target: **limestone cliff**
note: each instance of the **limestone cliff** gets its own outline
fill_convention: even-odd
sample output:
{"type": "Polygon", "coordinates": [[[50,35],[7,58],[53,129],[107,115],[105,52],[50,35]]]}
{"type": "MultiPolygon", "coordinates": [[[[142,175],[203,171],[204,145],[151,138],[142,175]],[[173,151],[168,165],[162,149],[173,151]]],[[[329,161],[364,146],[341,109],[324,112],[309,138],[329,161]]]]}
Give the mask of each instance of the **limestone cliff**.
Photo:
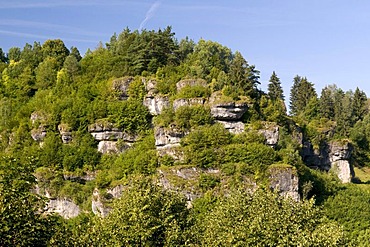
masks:
{"type": "Polygon", "coordinates": [[[353,149],[352,144],[347,140],[342,140],[340,141],[333,141],[328,143],[324,143],[318,148],[314,148],[312,144],[308,141],[305,141],[302,150],[302,157],[304,162],[309,166],[313,168],[317,168],[322,170],[334,172],[343,183],[349,183],[354,176],[353,168],[350,162],[353,149]]]}

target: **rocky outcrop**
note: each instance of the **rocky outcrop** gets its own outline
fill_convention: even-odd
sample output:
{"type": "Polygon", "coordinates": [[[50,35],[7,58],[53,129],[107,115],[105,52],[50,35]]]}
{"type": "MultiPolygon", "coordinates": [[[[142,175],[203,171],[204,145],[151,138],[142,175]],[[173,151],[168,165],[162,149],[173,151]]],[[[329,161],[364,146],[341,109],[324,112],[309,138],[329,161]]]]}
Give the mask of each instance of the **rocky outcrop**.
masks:
{"type": "Polygon", "coordinates": [[[31,131],[31,135],[32,139],[40,143],[40,146],[42,146],[42,143],[47,134],[46,129],[47,123],[47,116],[45,113],[37,111],[36,111],[31,114],[30,118],[33,128],[31,131]]]}
{"type": "Polygon", "coordinates": [[[134,79],[133,77],[122,77],[124,78],[119,78],[112,81],[112,89],[117,96],[120,100],[127,100],[129,96],[128,93],[129,86],[134,79]]]}
{"type": "Polygon", "coordinates": [[[96,187],[93,192],[92,203],[92,212],[96,215],[98,215],[102,217],[106,217],[110,211],[111,209],[103,204],[101,196],[98,189],[96,187]]]}
{"type": "Polygon", "coordinates": [[[248,109],[248,105],[246,103],[226,102],[224,103],[215,103],[211,104],[211,115],[217,120],[222,120],[237,121],[241,119],[244,114],[245,113],[246,113],[248,109]]]}
{"type": "Polygon", "coordinates": [[[62,141],[64,144],[68,144],[68,143],[72,142],[72,132],[70,127],[66,124],[60,124],[59,126],[58,124],[58,129],[62,139],[62,141]]]}
{"type": "Polygon", "coordinates": [[[258,130],[258,133],[262,134],[265,138],[265,144],[269,146],[274,147],[276,146],[279,140],[279,127],[276,123],[264,122],[261,124],[263,125],[262,129],[258,130]]]}
{"type": "Polygon", "coordinates": [[[85,184],[86,182],[94,180],[96,177],[96,172],[88,172],[83,175],[79,176],[80,175],[68,174],[63,174],[63,178],[64,180],[68,180],[74,182],[80,183],[81,184],[85,184]]]}
{"type": "Polygon", "coordinates": [[[106,190],[105,198],[103,199],[98,189],[96,187],[93,192],[92,203],[92,211],[93,213],[102,217],[106,217],[109,213],[111,210],[111,208],[105,205],[103,201],[109,201],[112,199],[116,199],[121,197],[124,189],[124,185],[119,185],[112,188],[106,190]]]}
{"type": "Polygon", "coordinates": [[[154,129],[155,143],[156,147],[162,147],[167,146],[180,144],[181,138],[185,136],[186,133],[184,131],[174,128],[168,127],[170,128],[161,127],[157,127],[154,129]]]}
{"type": "Polygon", "coordinates": [[[159,169],[158,183],[165,189],[179,192],[185,196],[188,202],[188,206],[191,206],[191,202],[196,199],[202,196],[203,192],[199,189],[199,179],[202,174],[214,175],[216,176],[220,174],[220,170],[216,169],[202,169],[195,167],[174,167],[169,169],[159,169]]]}
{"type": "Polygon", "coordinates": [[[351,182],[351,181],[354,176],[354,172],[353,168],[350,163],[350,160],[353,149],[353,146],[347,141],[343,141],[341,142],[331,142],[329,145],[329,158],[331,166],[331,169],[338,177],[343,183],[347,183],[351,182]]]}
{"type": "Polygon", "coordinates": [[[36,111],[32,113],[30,117],[31,122],[33,126],[40,124],[45,124],[45,123],[47,120],[47,114],[43,113],[45,112],[36,111]]]}
{"type": "Polygon", "coordinates": [[[148,109],[151,114],[155,116],[161,114],[164,109],[170,107],[170,102],[168,97],[166,96],[155,95],[157,96],[149,95],[147,95],[144,100],[143,103],[148,109]]]}
{"type": "Polygon", "coordinates": [[[296,201],[300,200],[300,197],[298,189],[299,189],[299,184],[298,175],[296,169],[293,167],[288,165],[284,165],[278,164],[279,165],[274,165],[270,166],[268,171],[270,175],[269,177],[270,187],[271,188],[276,191],[281,195],[285,197],[289,197],[296,201]]]}
{"type": "Polygon", "coordinates": [[[174,159],[175,160],[181,160],[183,159],[183,155],[182,151],[179,150],[181,138],[183,138],[187,133],[178,129],[174,128],[156,127],[154,130],[155,142],[156,148],[159,156],[164,157],[162,156],[168,155],[174,159]]]}
{"type": "Polygon", "coordinates": [[[105,154],[122,152],[128,148],[132,146],[133,143],[137,140],[138,136],[124,132],[117,128],[113,127],[113,124],[108,122],[103,121],[99,121],[89,126],[88,130],[95,140],[99,141],[98,147],[98,151],[105,154]]]}
{"type": "Polygon", "coordinates": [[[112,154],[121,153],[131,147],[131,144],[123,143],[125,142],[120,143],[116,141],[107,141],[103,140],[98,143],[98,152],[100,152],[104,154],[112,154]]]}
{"type": "Polygon", "coordinates": [[[44,128],[41,124],[38,128],[35,128],[31,130],[31,135],[32,139],[36,141],[41,143],[44,139],[45,138],[47,133],[45,127],[44,128]]]}
{"type": "Polygon", "coordinates": [[[197,86],[207,87],[208,85],[206,81],[201,79],[185,79],[180,81],[176,83],[177,92],[178,92],[182,89],[186,87],[190,87],[197,86]]]}
{"type": "Polygon", "coordinates": [[[230,133],[235,134],[240,134],[244,132],[245,128],[245,124],[243,122],[239,121],[222,121],[219,120],[215,121],[223,125],[225,129],[229,131],[230,133]]]}
{"type": "Polygon", "coordinates": [[[157,86],[157,81],[152,79],[147,80],[146,78],[142,78],[142,81],[145,87],[145,89],[149,96],[150,95],[154,95],[158,93],[157,86]]]}
{"type": "Polygon", "coordinates": [[[344,140],[345,141],[338,141],[340,142],[334,141],[330,143],[329,144],[329,156],[330,162],[335,162],[341,160],[349,160],[352,154],[353,148],[353,147],[348,141],[344,140]]]}
{"type": "Polygon", "coordinates": [[[48,203],[47,202],[46,211],[48,213],[56,213],[63,217],[63,218],[68,219],[76,217],[80,214],[80,210],[79,206],[74,203],[70,200],[65,198],[64,199],[58,198],[54,199],[50,199],[48,203]]]}
{"type": "Polygon", "coordinates": [[[176,111],[179,107],[186,106],[204,105],[206,103],[206,99],[202,98],[191,98],[187,99],[183,98],[178,99],[174,100],[173,105],[173,109],[176,111]]]}
{"type": "Polygon", "coordinates": [[[344,140],[340,141],[335,141],[328,143],[324,143],[318,148],[314,148],[312,144],[309,141],[305,141],[301,153],[303,160],[309,167],[316,168],[321,170],[330,171],[334,172],[343,183],[347,183],[351,181],[352,177],[355,175],[353,169],[352,165],[350,163],[353,147],[348,141],[344,140]]]}

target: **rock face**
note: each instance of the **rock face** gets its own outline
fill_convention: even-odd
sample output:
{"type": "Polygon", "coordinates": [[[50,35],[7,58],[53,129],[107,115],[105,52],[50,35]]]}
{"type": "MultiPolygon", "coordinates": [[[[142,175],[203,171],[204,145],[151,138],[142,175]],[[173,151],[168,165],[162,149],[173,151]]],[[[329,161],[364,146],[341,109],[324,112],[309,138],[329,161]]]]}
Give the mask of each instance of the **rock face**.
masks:
{"type": "Polygon", "coordinates": [[[159,175],[158,182],[164,189],[168,190],[177,191],[183,194],[186,198],[188,202],[188,206],[191,206],[191,202],[195,199],[201,197],[203,193],[199,190],[198,185],[199,178],[203,174],[212,175],[216,176],[220,174],[220,170],[214,169],[202,169],[194,167],[172,167],[174,168],[163,170],[159,169],[158,171],[159,175]]]}
{"type": "Polygon", "coordinates": [[[124,143],[120,144],[119,145],[117,141],[107,141],[103,140],[98,143],[98,151],[104,154],[111,154],[120,153],[132,146],[131,145],[124,143]]]}
{"type": "MultiPolygon", "coordinates": [[[[96,187],[93,192],[92,203],[92,211],[93,213],[102,217],[106,217],[112,209],[109,207],[104,205],[102,198],[98,189],[96,187]]],[[[120,198],[121,197],[123,192],[124,186],[120,185],[110,189],[107,189],[106,194],[106,198],[107,200],[120,198]]]]}
{"type": "Polygon", "coordinates": [[[215,121],[223,125],[225,129],[229,131],[230,133],[235,134],[240,134],[244,132],[245,128],[245,126],[243,122],[239,121],[222,121],[219,120],[215,121]]]}
{"type": "Polygon", "coordinates": [[[106,208],[102,202],[100,194],[98,189],[96,187],[93,192],[92,203],[92,212],[96,215],[98,215],[102,217],[106,217],[110,211],[111,209],[107,207],[106,208]]]}
{"type": "Polygon", "coordinates": [[[117,153],[122,152],[131,146],[135,142],[138,137],[134,135],[124,132],[117,128],[113,127],[113,124],[108,122],[98,122],[89,126],[88,130],[95,140],[99,141],[98,147],[98,151],[105,154],[108,153],[117,153]]]}
{"type": "Polygon", "coordinates": [[[81,184],[85,184],[86,182],[94,180],[96,177],[96,172],[88,172],[81,176],[79,176],[68,174],[63,174],[63,178],[64,180],[68,180],[74,182],[80,183],[81,184]]]}
{"type": "Polygon", "coordinates": [[[56,213],[60,215],[64,218],[66,219],[73,218],[78,216],[80,212],[80,208],[74,203],[68,199],[64,199],[59,198],[55,199],[52,199],[47,203],[46,210],[49,213],[56,213]]]}
{"type": "Polygon", "coordinates": [[[149,112],[153,115],[157,115],[161,114],[164,109],[170,107],[170,102],[168,97],[166,96],[162,96],[156,95],[158,96],[147,95],[144,100],[143,103],[149,110],[149,112]]]}
{"type": "Polygon", "coordinates": [[[310,142],[306,141],[305,140],[302,150],[301,154],[304,161],[308,166],[316,168],[327,171],[331,171],[335,173],[343,183],[347,183],[351,181],[352,177],[355,175],[353,169],[352,165],[350,163],[353,147],[348,141],[335,141],[328,143],[324,143],[319,149],[315,149],[310,142]]]}
{"type": "Polygon", "coordinates": [[[180,144],[181,138],[185,136],[185,133],[182,131],[174,128],[156,127],[154,131],[155,131],[154,136],[155,134],[155,144],[157,147],[171,145],[175,145],[180,144]]]}
{"type": "Polygon", "coordinates": [[[187,99],[181,98],[182,99],[178,99],[174,100],[173,105],[173,109],[176,111],[179,107],[186,106],[203,105],[207,102],[206,101],[204,98],[191,98],[187,99]]]}
{"type": "Polygon", "coordinates": [[[147,80],[146,78],[143,78],[142,81],[145,87],[145,89],[148,94],[149,95],[153,95],[158,93],[157,86],[157,81],[152,79],[147,80]]]}
{"type": "Polygon", "coordinates": [[[266,122],[262,124],[264,125],[262,129],[258,130],[258,133],[262,134],[265,138],[265,144],[269,146],[274,147],[276,146],[279,140],[279,126],[274,123],[268,123],[266,122]]]}
{"type": "Polygon", "coordinates": [[[289,197],[296,201],[300,200],[300,196],[298,190],[298,176],[295,168],[291,166],[285,165],[274,165],[269,168],[270,177],[269,175],[270,186],[272,189],[278,191],[279,194],[285,197],[289,197]]]}
{"type": "Polygon", "coordinates": [[[211,105],[211,113],[213,117],[217,120],[222,120],[237,121],[241,119],[244,113],[246,113],[248,109],[248,105],[245,103],[228,102],[226,103],[215,103],[211,105]]]}
{"type": "Polygon", "coordinates": [[[122,77],[124,78],[120,78],[113,80],[112,85],[112,89],[118,96],[120,100],[124,100],[128,99],[128,90],[129,86],[134,79],[133,77],[122,77]]]}
{"type": "Polygon", "coordinates": [[[335,173],[336,173],[338,177],[343,183],[347,183],[351,182],[351,181],[354,176],[354,172],[352,167],[349,161],[353,150],[353,146],[348,142],[331,142],[329,145],[329,158],[331,165],[331,170],[335,173]]]}
{"type": "Polygon", "coordinates": [[[169,155],[170,156],[176,160],[181,160],[183,159],[183,155],[181,151],[179,151],[180,144],[181,138],[185,136],[187,134],[186,133],[180,130],[173,128],[156,127],[154,131],[156,148],[159,156],[169,155]]]}
{"type": "Polygon", "coordinates": [[[64,144],[68,144],[68,143],[72,142],[72,135],[71,128],[66,124],[60,124],[59,126],[58,124],[58,129],[62,139],[62,141],[64,144]]]}
{"type": "Polygon", "coordinates": [[[47,117],[45,113],[36,111],[31,114],[30,118],[33,128],[31,131],[31,135],[32,139],[40,143],[41,146],[42,144],[42,143],[47,134],[46,129],[46,125],[47,117]]]}
{"type": "Polygon", "coordinates": [[[31,130],[31,135],[32,139],[38,142],[42,142],[46,136],[47,133],[45,128],[44,127],[40,125],[39,127],[31,130]]]}

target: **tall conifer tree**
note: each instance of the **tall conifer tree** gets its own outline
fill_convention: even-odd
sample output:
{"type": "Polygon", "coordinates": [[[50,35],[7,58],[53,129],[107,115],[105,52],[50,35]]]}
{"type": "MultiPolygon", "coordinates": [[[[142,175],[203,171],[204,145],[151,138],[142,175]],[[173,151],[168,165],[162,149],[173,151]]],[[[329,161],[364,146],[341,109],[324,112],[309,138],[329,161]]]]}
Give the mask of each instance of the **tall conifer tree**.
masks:
{"type": "Polygon", "coordinates": [[[313,83],[309,82],[304,76],[304,78],[297,75],[294,79],[293,85],[291,89],[290,100],[290,114],[293,115],[297,115],[305,110],[305,108],[313,97],[317,97],[317,96],[313,83]]]}
{"type": "Polygon", "coordinates": [[[271,100],[274,101],[279,100],[277,99],[284,101],[284,96],[283,91],[280,80],[277,76],[274,70],[270,78],[268,86],[268,95],[271,100]]]}

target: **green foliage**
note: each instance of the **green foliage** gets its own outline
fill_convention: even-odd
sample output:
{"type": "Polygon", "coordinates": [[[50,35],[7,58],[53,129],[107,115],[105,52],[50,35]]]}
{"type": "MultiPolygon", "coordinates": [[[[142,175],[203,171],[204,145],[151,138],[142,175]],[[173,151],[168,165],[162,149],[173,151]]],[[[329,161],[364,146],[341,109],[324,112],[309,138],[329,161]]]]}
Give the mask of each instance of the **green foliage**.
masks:
{"type": "Polygon", "coordinates": [[[340,186],[340,182],[337,177],[333,174],[327,173],[320,171],[311,169],[301,163],[295,165],[299,175],[299,186],[300,192],[304,197],[309,198],[315,197],[316,201],[318,205],[322,204],[328,197],[335,194],[338,190],[340,186]]]}
{"type": "Polygon", "coordinates": [[[145,91],[145,87],[143,83],[141,78],[137,77],[136,77],[133,82],[131,82],[128,88],[128,96],[132,98],[130,99],[133,100],[142,101],[143,100],[146,93],[145,91]]]}
{"type": "Polygon", "coordinates": [[[273,122],[275,122],[282,126],[286,125],[287,119],[285,103],[280,99],[277,99],[273,100],[269,99],[265,96],[262,96],[260,100],[260,106],[261,112],[266,121],[273,122]]]}
{"type": "Polygon", "coordinates": [[[205,217],[202,221],[198,223],[194,231],[198,233],[197,236],[198,244],[204,246],[315,246],[346,246],[343,230],[336,224],[324,217],[320,209],[314,206],[314,200],[296,202],[273,193],[259,189],[253,194],[243,191],[234,191],[230,196],[223,198],[205,217]]]}
{"type": "Polygon", "coordinates": [[[284,101],[284,96],[283,91],[280,80],[277,76],[275,72],[274,70],[270,78],[268,86],[268,94],[269,98],[273,101],[279,100],[284,101]]]}
{"type": "Polygon", "coordinates": [[[175,125],[183,129],[189,129],[198,126],[210,124],[214,121],[211,115],[210,110],[209,108],[206,108],[200,105],[201,106],[182,106],[177,109],[175,113],[174,120],[175,125]]]}
{"type": "Polygon", "coordinates": [[[99,187],[106,187],[110,185],[113,181],[120,180],[125,178],[131,174],[144,174],[148,175],[154,173],[156,168],[158,167],[158,158],[154,143],[154,135],[148,135],[141,140],[135,143],[131,148],[127,150],[123,153],[116,157],[107,158],[101,162],[101,167],[102,171],[99,172],[97,177],[96,182],[99,187]]]}
{"type": "Polygon", "coordinates": [[[241,173],[244,175],[254,175],[256,179],[261,178],[266,170],[268,166],[276,162],[278,157],[276,152],[271,148],[263,144],[259,143],[252,142],[247,144],[233,144],[227,145],[221,148],[219,152],[219,164],[237,163],[241,164],[241,173]]]}
{"type": "Polygon", "coordinates": [[[291,86],[290,99],[290,114],[294,116],[298,115],[298,114],[303,112],[306,108],[311,99],[317,97],[317,96],[313,83],[309,82],[307,78],[303,78],[297,75],[294,79],[294,82],[292,88],[291,86]]]}
{"type": "Polygon", "coordinates": [[[192,86],[186,86],[184,87],[177,93],[176,98],[187,98],[185,99],[192,98],[208,98],[210,95],[210,91],[208,87],[206,87],[199,85],[196,85],[192,86]]]}
{"type": "Polygon", "coordinates": [[[212,189],[217,186],[220,182],[220,178],[218,176],[207,174],[201,174],[199,178],[199,184],[198,186],[204,191],[206,191],[212,189]]]}
{"type": "Polygon", "coordinates": [[[46,40],[42,46],[42,49],[43,55],[45,59],[50,58],[54,58],[56,61],[58,68],[58,69],[63,65],[64,61],[69,54],[69,50],[66,47],[63,41],[59,39],[54,39],[56,40],[46,40]]]}
{"type": "Polygon", "coordinates": [[[182,69],[182,67],[180,66],[166,65],[166,66],[159,68],[158,69],[156,73],[157,84],[156,88],[160,94],[167,95],[167,94],[172,95],[176,94],[176,83],[182,79],[186,75],[182,69]]]}
{"type": "Polygon", "coordinates": [[[336,89],[332,86],[327,86],[322,89],[321,94],[319,101],[319,109],[320,117],[325,118],[332,120],[334,119],[334,89],[336,89]]]}
{"type": "Polygon", "coordinates": [[[54,231],[55,223],[54,218],[43,215],[41,210],[44,208],[44,200],[39,196],[31,192],[36,182],[35,178],[32,174],[34,168],[32,158],[26,163],[21,163],[16,159],[8,157],[1,157],[0,166],[0,241],[2,246],[46,246],[54,231]]]}
{"type": "Polygon", "coordinates": [[[58,62],[55,58],[51,57],[49,57],[43,61],[38,67],[36,71],[36,87],[40,89],[45,89],[54,86],[56,83],[58,67],[58,62]]]}
{"type": "Polygon", "coordinates": [[[217,150],[223,145],[229,144],[231,141],[231,134],[226,130],[219,124],[208,126],[201,126],[195,129],[184,138],[182,140],[182,146],[184,146],[186,159],[189,164],[193,164],[199,167],[208,167],[212,166],[217,159],[217,150]]]}
{"type": "Polygon", "coordinates": [[[132,246],[177,246],[184,245],[186,240],[186,233],[188,209],[186,207],[185,200],[177,194],[172,192],[166,191],[159,187],[154,185],[147,179],[139,177],[134,184],[128,185],[121,198],[116,200],[113,205],[113,209],[107,217],[98,220],[96,224],[89,233],[92,237],[92,242],[86,244],[92,246],[100,246],[103,242],[105,246],[115,246],[119,245],[132,246]]]}
{"type": "MultiPolygon", "coordinates": [[[[232,135],[221,124],[215,124],[207,105],[183,106],[174,111],[172,105],[155,117],[155,126],[179,128],[184,133],[190,133],[183,139],[179,149],[184,152],[185,160],[180,162],[203,168],[221,168],[221,177],[203,174],[193,185],[205,191],[211,189],[205,196],[194,202],[193,215],[185,220],[196,225],[211,221],[211,213],[219,210],[218,185],[227,181],[226,187],[231,188],[244,179],[266,179],[265,170],[272,164],[282,162],[296,167],[300,177],[300,192],[305,199],[315,197],[317,204],[322,204],[329,197],[328,208],[332,207],[342,195],[337,181],[329,174],[311,170],[304,165],[299,154],[301,144],[294,140],[298,132],[295,123],[287,116],[280,80],[274,71],[270,79],[267,94],[259,90],[259,71],[238,52],[233,54],[229,48],[212,41],[201,40],[197,43],[187,38],[177,42],[170,26],[164,29],[132,31],[127,28],[113,36],[107,44],[102,44],[92,51],[89,50],[83,58],[75,46],[69,51],[61,40],[48,40],[42,45],[37,42],[25,45],[22,49],[13,46],[7,56],[0,50],[0,151],[18,159],[1,161],[0,245],[13,245],[44,246],[57,227],[58,229],[48,245],[89,246],[89,245],[103,245],[102,239],[109,239],[107,243],[123,245],[119,236],[125,236],[132,245],[211,245],[233,229],[236,231],[220,245],[251,233],[238,219],[236,227],[224,230],[213,239],[207,237],[217,233],[214,229],[222,229],[221,220],[215,228],[186,228],[176,216],[162,216],[167,209],[157,207],[172,205],[168,195],[147,184],[132,190],[132,198],[139,202],[137,209],[127,201],[121,205],[130,206],[134,212],[131,215],[140,219],[133,226],[134,218],[121,226],[118,220],[111,227],[103,224],[116,220],[113,216],[107,221],[86,215],[74,223],[58,221],[38,213],[44,208],[43,199],[29,192],[35,181],[32,175],[34,166],[39,167],[36,173],[40,190],[48,190],[52,196],[68,197],[88,211],[90,198],[94,186],[102,188],[124,183],[132,174],[154,175],[159,164],[164,166],[174,166],[175,160],[168,156],[158,157],[152,132],[148,131],[152,127],[150,112],[141,104],[147,93],[141,75],[157,82],[154,92],[168,96],[170,99],[199,97],[207,99],[212,92],[218,91],[219,99],[222,102],[241,100],[250,107],[241,121],[256,125],[242,134],[232,135]],[[88,131],[88,126],[101,120],[115,124],[112,127],[139,135],[139,140],[130,148],[119,140],[124,153],[103,155],[97,152],[97,143],[88,131]],[[279,142],[275,150],[264,145],[266,139],[256,131],[264,126],[261,121],[277,122],[280,132],[279,142]],[[123,101],[112,92],[112,78],[132,77],[127,93],[130,100],[123,101]],[[207,86],[187,86],[176,93],[176,82],[189,78],[206,81],[207,86]],[[94,182],[79,183],[65,178],[84,174],[86,172],[98,173],[94,182]],[[58,126],[64,126],[72,133],[73,141],[68,144],[62,143],[58,126]],[[138,193],[149,200],[152,200],[147,191],[159,194],[154,204],[146,204],[133,194],[138,193]],[[45,131],[47,136],[42,140],[34,141],[30,133],[45,131]],[[147,208],[154,207],[153,212],[159,216],[144,213],[147,208]],[[36,158],[29,164],[26,156],[33,155],[36,158]],[[161,222],[149,226],[145,222],[161,222]],[[39,118],[30,120],[30,116],[39,115],[39,118]],[[164,204],[159,204],[161,196],[164,204]]],[[[323,89],[319,100],[312,83],[305,78],[296,76],[291,92],[290,103],[291,113],[303,131],[304,137],[317,147],[333,138],[351,138],[355,147],[353,161],[354,165],[365,166],[370,164],[370,133],[366,94],[358,89],[346,92],[333,85],[323,89]]],[[[369,231],[362,226],[366,226],[358,219],[361,229],[345,227],[358,242],[356,244],[363,243],[369,231]]],[[[251,225],[252,230],[256,223],[253,220],[266,216],[268,221],[273,217],[264,211],[267,206],[278,215],[280,212],[267,201],[261,212],[262,217],[254,215],[243,222],[251,225]]],[[[351,189],[345,190],[362,211],[360,193],[351,189]]],[[[281,242],[296,234],[288,231],[283,224],[281,242]]],[[[240,210],[242,216],[248,206],[243,205],[232,210],[240,210]]],[[[278,245],[278,242],[260,242],[261,245],[278,245]]],[[[266,223],[274,236],[274,231],[280,232],[266,223]]],[[[336,227],[329,225],[322,234],[336,227]]],[[[311,240],[300,245],[314,245],[311,240]]],[[[275,227],[281,226],[280,217],[275,227]]],[[[220,205],[231,198],[221,200],[220,205]]],[[[315,235],[321,228],[312,231],[315,235]]],[[[262,235],[268,232],[261,229],[262,235]]],[[[284,205],[277,199],[274,201],[284,205]]]]}
{"type": "Polygon", "coordinates": [[[370,191],[363,189],[357,187],[353,185],[345,186],[334,195],[328,198],[325,202],[323,207],[325,215],[329,218],[334,220],[343,226],[344,230],[350,233],[350,238],[354,245],[355,246],[366,246],[368,243],[368,238],[366,238],[370,227],[370,211],[369,207],[370,199],[370,191]]]}
{"type": "Polygon", "coordinates": [[[116,101],[108,103],[108,120],[116,125],[115,126],[128,132],[138,132],[147,130],[149,127],[150,119],[150,115],[148,109],[140,102],[136,100],[128,100],[126,101],[116,101]]]}

